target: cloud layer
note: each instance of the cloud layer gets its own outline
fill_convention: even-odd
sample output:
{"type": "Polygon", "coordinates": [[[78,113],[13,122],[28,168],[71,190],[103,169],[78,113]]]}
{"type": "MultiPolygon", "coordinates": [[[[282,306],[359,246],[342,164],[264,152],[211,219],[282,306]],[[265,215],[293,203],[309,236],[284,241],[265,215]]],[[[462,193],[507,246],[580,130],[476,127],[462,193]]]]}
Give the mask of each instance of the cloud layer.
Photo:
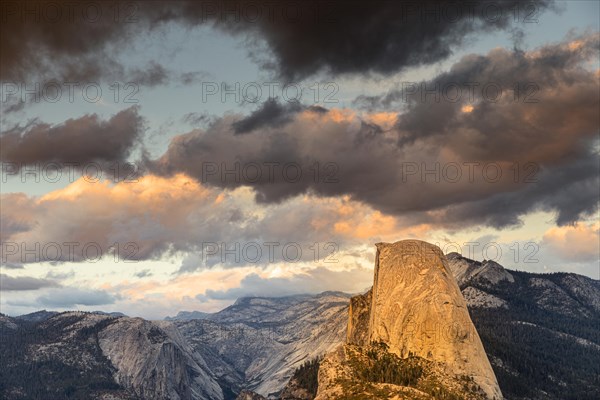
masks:
{"type": "MultiPolygon", "coordinates": [[[[146,162],[150,170],[158,174],[185,173],[204,183],[223,188],[250,186],[255,190],[257,202],[274,203],[305,193],[315,193],[321,196],[348,196],[387,214],[411,216],[420,222],[442,224],[451,227],[481,224],[503,227],[519,224],[520,215],[537,210],[556,211],[558,224],[570,223],[594,212],[598,205],[597,196],[598,176],[596,170],[599,109],[598,72],[587,69],[585,64],[599,55],[598,35],[589,35],[527,52],[496,49],[484,56],[466,56],[445,73],[424,84],[426,88],[437,88],[439,98],[413,93],[406,97],[405,107],[385,113],[359,113],[347,110],[278,105],[271,100],[245,119],[231,114],[215,121],[206,129],[198,129],[175,137],[163,157],[146,162]],[[457,102],[442,98],[445,88],[461,86],[466,93],[457,102]],[[492,96],[485,88],[501,88],[492,96]],[[468,93],[466,83],[478,88],[468,93]]],[[[384,97],[370,100],[377,104],[394,104],[384,97]]]]}
{"type": "Polygon", "coordinates": [[[31,277],[14,277],[3,274],[0,274],[0,290],[5,291],[18,291],[37,290],[43,288],[61,286],[55,281],[46,279],[42,279],[31,277]]]}
{"type": "MultiPolygon", "coordinates": [[[[0,26],[0,51],[3,55],[0,67],[0,80],[24,82],[44,76],[65,81],[93,81],[103,78],[115,79],[128,73],[119,61],[118,55],[128,48],[134,37],[165,27],[169,23],[187,27],[211,25],[232,34],[244,37],[249,44],[250,54],[256,56],[258,50],[265,46],[270,57],[256,60],[264,67],[273,68],[282,76],[289,79],[302,78],[323,71],[333,74],[373,72],[387,74],[407,67],[433,63],[446,58],[471,34],[509,28],[515,17],[515,8],[524,6],[516,0],[498,2],[491,0],[469,3],[449,1],[394,2],[386,1],[354,2],[350,8],[345,1],[312,2],[282,1],[276,2],[259,0],[250,2],[239,0],[223,2],[202,0],[170,2],[163,1],[139,2],[134,1],[115,5],[96,3],[92,6],[64,1],[55,1],[50,5],[42,1],[29,1],[26,8],[17,2],[3,2],[3,20],[0,26]]],[[[522,14],[536,18],[553,3],[549,0],[529,1],[522,14]]],[[[151,65],[141,74],[155,84],[163,82],[167,75],[158,67],[151,65]]]]}
{"type": "Polygon", "coordinates": [[[382,239],[402,229],[396,220],[346,198],[318,198],[310,196],[301,196],[279,204],[266,204],[259,207],[254,203],[252,191],[247,188],[224,190],[204,186],[189,176],[179,174],[170,178],[148,175],[142,177],[136,182],[90,182],[82,178],[63,189],[56,190],[40,197],[30,196],[20,193],[2,194],[2,220],[2,263],[25,264],[47,261],[56,262],[97,262],[103,257],[122,264],[124,268],[136,266],[135,261],[159,258],[176,252],[189,252],[190,256],[182,265],[179,272],[185,273],[219,264],[226,266],[253,265],[268,265],[285,261],[317,263],[333,253],[337,256],[360,244],[367,238],[382,239]],[[227,255],[227,249],[234,249],[231,254],[227,255]]]}
{"type": "Polygon", "coordinates": [[[139,107],[130,107],[114,115],[108,120],[102,120],[95,114],[88,115],[75,119],[69,119],[58,125],[51,125],[36,120],[23,126],[19,125],[2,132],[0,139],[0,159],[5,165],[7,173],[21,168],[26,165],[37,165],[55,163],[59,169],[65,164],[70,164],[74,167],[81,167],[89,163],[122,163],[126,161],[132,149],[140,140],[144,132],[143,118],[138,113],[139,107]]]}
{"type": "MultiPolygon", "coordinates": [[[[559,226],[581,220],[598,210],[597,192],[598,72],[587,69],[587,60],[598,55],[599,41],[593,34],[527,52],[496,49],[484,56],[467,56],[425,85],[442,87],[457,82],[494,82],[504,88],[512,86],[511,77],[518,76],[520,85],[541,76],[539,89],[533,93],[537,102],[526,102],[507,94],[491,103],[482,92],[462,101],[423,101],[415,92],[408,97],[406,107],[394,111],[393,100],[385,112],[363,112],[267,102],[248,116],[232,114],[212,120],[206,129],[196,129],[173,138],[166,152],[157,159],[144,159],[148,174],[133,182],[86,182],[83,178],[67,187],[37,198],[20,194],[3,194],[1,239],[14,243],[40,244],[39,258],[24,259],[22,249],[5,249],[7,265],[44,261],[89,261],[81,248],[73,254],[64,250],[63,242],[98,245],[103,255],[112,254],[114,243],[136,245],[119,253],[138,260],[156,258],[174,251],[198,251],[206,242],[259,243],[279,238],[293,243],[334,242],[351,248],[362,240],[402,232],[441,229],[456,230],[483,225],[501,228],[520,224],[521,217],[534,211],[554,212],[559,226]],[[45,244],[59,242],[61,255],[52,259],[56,251],[44,251],[45,244]]],[[[14,162],[55,161],[124,160],[141,133],[141,119],[136,108],[130,108],[103,122],[91,115],[56,126],[36,124],[3,135],[3,160],[14,162]]],[[[197,261],[181,266],[181,273],[220,263],[218,259],[197,261]]],[[[371,99],[375,103],[388,100],[371,99]]]]}

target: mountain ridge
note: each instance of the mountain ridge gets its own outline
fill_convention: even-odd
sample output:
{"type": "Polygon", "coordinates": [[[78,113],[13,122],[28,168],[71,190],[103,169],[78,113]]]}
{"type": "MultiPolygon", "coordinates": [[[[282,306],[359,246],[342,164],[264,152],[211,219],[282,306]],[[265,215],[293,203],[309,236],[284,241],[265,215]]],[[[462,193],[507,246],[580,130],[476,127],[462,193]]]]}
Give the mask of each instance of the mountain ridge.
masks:
{"type": "MultiPolygon", "coordinates": [[[[519,400],[531,399],[590,400],[600,397],[600,349],[599,325],[600,281],[572,273],[530,273],[502,268],[515,280],[502,279],[494,283],[483,274],[467,274],[465,279],[457,279],[473,321],[483,343],[505,398],[519,400]],[[495,298],[502,301],[501,305],[488,301],[495,298]]],[[[263,395],[275,398],[297,366],[311,358],[297,343],[318,343],[319,330],[336,329],[340,337],[327,338],[334,346],[347,340],[348,310],[351,294],[329,297],[326,292],[317,295],[306,295],[305,300],[315,297],[311,306],[295,301],[291,314],[281,313],[281,298],[271,298],[276,303],[271,310],[256,304],[247,309],[240,306],[220,315],[219,321],[201,320],[179,321],[149,321],[169,338],[160,324],[174,325],[191,348],[183,352],[203,359],[210,367],[212,376],[205,379],[207,384],[220,386],[224,399],[234,399],[242,389],[260,390],[263,395]],[[256,351],[266,351],[274,346],[281,355],[276,363],[255,362],[254,366],[264,365],[280,371],[276,379],[261,388],[261,375],[255,367],[246,376],[246,370],[252,361],[236,368],[232,359],[236,349],[226,350],[234,340],[241,348],[257,341],[257,337],[266,340],[256,351]],[[315,324],[285,325],[308,309],[317,314],[327,310],[335,312],[315,324]],[[191,344],[194,330],[206,327],[206,332],[196,336],[196,344],[191,344]],[[263,326],[251,326],[257,315],[264,317],[263,326]],[[221,338],[210,346],[202,346],[216,334],[221,338]],[[185,325],[190,325],[190,335],[180,332],[185,325]]],[[[25,346],[42,344],[48,341],[37,328],[40,323],[23,318],[15,317],[0,315],[0,329],[3,339],[1,348],[3,359],[15,372],[0,367],[0,394],[7,399],[34,399],[19,389],[25,382],[29,387],[34,378],[20,366],[30,359],[25,346]]],[[[100,387],[98,397],[83,398],[101,398],[109,394],[116,399],[136,399],[134,392],[116,383],[114,365],[108,360],[94,362],[86,372],[64,363],[59,352],[45,361],[44,368],[56,377],[49,382],[42,370],[35,373],[49,390],[54,387],[79,393],[89,393],[59,373],[65,371],[82,373],[80,380],[100,387]]],[[[68,344],[70,339],[60,318],[44,333],[68,344]]],[[[448,254],[453,276],[465,261],[475,267],[484,263],[448,254]]],[[[94,341],[81,342],[81,353],[72,352],[74,357],[96,357],[94,341]]],[[[114,318],[105,314],[79,313],[97,321],[114,318]]],[[[94,339],[93,323],[83,337],[94,339]]],[[[326,352],[329,345],[311,354],[326,352]]],[[[41,390],[39,385],[33,385],[31,391],[41,390]]],[[[130,317],[118,317],[125,321],[135,319],[130,317]]],[[[252,351],[246,354],[252,359],[252,351]]]]}

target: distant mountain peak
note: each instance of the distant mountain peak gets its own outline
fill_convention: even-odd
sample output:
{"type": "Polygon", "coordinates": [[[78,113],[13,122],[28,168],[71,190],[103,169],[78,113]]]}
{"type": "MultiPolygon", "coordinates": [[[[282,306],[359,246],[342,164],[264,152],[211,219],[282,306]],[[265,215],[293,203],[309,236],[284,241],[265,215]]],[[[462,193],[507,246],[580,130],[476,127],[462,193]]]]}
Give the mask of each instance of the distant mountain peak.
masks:
{"type": "Polygon", "coordinates": [[[514,282],[514,278],[512,274],[501,265],[493,260],[485,260],[481,262],[464,257],[457,253],[449,253],[447,257],[448,263],[453,275],[456,279],[458,284],[462,287],[472,281],[494,285],[502,281],[514,282]]]}
{"type": "Polygon", "coordinates": [[[166,321],[183,320],[205,319],[209,318],[212,314],[213,313],[209,313],[200,311],[179,311],[176,316],[172,317],[168,316],[164,318],[166,321]]]}

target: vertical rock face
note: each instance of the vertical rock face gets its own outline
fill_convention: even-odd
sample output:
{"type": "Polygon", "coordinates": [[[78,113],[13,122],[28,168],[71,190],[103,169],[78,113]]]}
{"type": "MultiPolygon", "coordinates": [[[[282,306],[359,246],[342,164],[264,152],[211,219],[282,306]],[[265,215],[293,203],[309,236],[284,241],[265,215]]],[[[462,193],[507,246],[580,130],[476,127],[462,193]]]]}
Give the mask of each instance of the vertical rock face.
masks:
{"type": "Polygon", "coordinates": [[[118,383],[132,392],[138,397],[146,399],[192,400],[209,399],[222,400],[224,397],[221,389],[213,377],[209,367],[201,357],[190,348],[181,335],[171,323],[158,321],[152,322],[136,318],[120,318],[98,332],[98,343],[103,353],[116,369],[115,377],[118,383]]]}
{"type": "Polygon", "coordinates": [[[410,353],[434,361],[446,364],[449,371],[457,375],[469,375],[481,387],[490,399],[501,399],[502,395],[478,334],[469,316],[467,305],[449,268],[447,259],[438,247],[421,241],[406,240],[391,244],[383,243],[377,244],[377,251],[368,336],[368,341],[383,341],[387,343],[390,351],[404,358],[410,353]]]}
{"type": "Polygon", "coordinates": [[[369,333],[368,329],[369,325],[370,313],[372,298],[372,289],[365,294],[357,296],[351,298],[349,308],[349,314],[347,330],[347,343],[362,346],[369,344],[369,333]]]}

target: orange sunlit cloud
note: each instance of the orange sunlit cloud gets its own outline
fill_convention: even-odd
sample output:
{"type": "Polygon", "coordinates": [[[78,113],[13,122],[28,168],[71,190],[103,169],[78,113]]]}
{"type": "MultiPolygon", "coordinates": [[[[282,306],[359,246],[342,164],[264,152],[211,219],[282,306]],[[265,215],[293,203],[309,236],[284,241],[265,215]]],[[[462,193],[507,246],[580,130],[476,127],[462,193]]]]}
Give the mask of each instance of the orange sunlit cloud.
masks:
{"type": "Polygon", "coordinates": [[[600,223],[586,224],[581,222],[571,226],[553,227],[546,232],[543,237],[543,243],[552,249],[552,251],[557,254],[563,259],[577,261],[594,260],[598,260],[600,256],[600,223]]]}

